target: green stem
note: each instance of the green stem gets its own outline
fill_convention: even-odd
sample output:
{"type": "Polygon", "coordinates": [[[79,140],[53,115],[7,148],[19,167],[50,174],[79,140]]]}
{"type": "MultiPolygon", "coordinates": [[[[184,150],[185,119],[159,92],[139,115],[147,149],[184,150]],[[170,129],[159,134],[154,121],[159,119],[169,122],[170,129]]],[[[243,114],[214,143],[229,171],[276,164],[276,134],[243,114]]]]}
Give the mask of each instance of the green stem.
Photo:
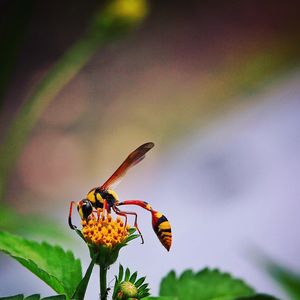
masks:
{"type": "Polygon", "coordinates": [[[107,267],[102,265],[99,266],[100,270],[100,299],[103,300],[107,300],[107,267]]]}

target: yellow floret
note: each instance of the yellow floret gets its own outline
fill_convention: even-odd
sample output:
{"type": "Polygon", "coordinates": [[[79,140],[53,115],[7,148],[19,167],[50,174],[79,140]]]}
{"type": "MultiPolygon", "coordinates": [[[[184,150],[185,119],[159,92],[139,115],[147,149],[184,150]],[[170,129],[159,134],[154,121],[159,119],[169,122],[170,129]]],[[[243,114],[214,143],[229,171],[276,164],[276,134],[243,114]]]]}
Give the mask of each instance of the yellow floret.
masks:
{"type": "Polygon", "coordinates": [[[129,233],[130,226],[128,224],[125,228],[123,221],[118,216],[116,220],[112,219],[114,218],[109,214],[104,214],[101,212],[100,216],[98,210],[98,216],[100,217],[91,216],[88,221],[84,220],[82,222],[82,233],[84,237],[87,242],[97,246],[98,245],[102,245],[107,247],[112,248],[121,243],[126,239],[129,233]]]}

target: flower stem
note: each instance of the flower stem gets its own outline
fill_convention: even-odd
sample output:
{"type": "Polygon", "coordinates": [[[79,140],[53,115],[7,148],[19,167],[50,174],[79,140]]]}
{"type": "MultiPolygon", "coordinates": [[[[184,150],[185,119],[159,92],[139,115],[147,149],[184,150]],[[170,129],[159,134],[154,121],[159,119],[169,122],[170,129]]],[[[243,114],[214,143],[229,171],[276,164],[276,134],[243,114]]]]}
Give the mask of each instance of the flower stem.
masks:
{"type": "Polygon", "coordinates": [[[100,270],[100,300],[107,300],[107,267],[102,265],[99,266],[100,270]]]}

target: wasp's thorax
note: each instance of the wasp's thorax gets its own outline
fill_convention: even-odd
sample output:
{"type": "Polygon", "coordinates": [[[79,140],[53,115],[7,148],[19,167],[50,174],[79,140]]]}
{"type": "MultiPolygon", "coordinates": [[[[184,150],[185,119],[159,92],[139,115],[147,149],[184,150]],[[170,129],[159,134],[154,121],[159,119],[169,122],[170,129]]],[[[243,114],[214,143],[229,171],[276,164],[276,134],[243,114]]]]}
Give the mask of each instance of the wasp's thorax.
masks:
{"type": "Polygon", "coordinates": [[[87,200],[89,200],[93,207],[94,206],[96,208],[103,208],[104,204],[104,202],[105,200],[109,209],[119,203],[119,199],[117,195],[114,191],[109,189],[107,190],[103,190],[99,188],[93,188],[87,195],[87,200]]]}

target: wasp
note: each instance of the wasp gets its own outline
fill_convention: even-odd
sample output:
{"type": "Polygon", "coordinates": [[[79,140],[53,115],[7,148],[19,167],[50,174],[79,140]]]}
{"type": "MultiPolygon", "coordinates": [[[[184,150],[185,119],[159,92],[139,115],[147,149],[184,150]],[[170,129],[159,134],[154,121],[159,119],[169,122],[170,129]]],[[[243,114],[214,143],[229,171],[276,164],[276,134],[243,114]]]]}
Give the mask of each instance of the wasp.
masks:
{"type": "Polygon", "coordinates": [[[76,229],[77,227],[73,225],[71,220],[72,216],[72,207],[76,204],[78,212],[82,220],[88,221],[92,213],[97,211],[98,208],[106,210],[109,214],[113,210],[116,214],[125,217],[125,224],[127,224],[127,215],[133,215],[135,219],[134,222],[134,226],[139,233],[143,244],[144,240],[140,230],[139,231],[136,212],[128,211],[123,211],[118,207],[125,205],[135,205],[143,208],[151,213],[153,230],[164,247],[169,251],[172,243],[172,237],[171,226],[167,218],[161,213],[153,209],[147,202],[140,200],[125,200],[121,202],[120,201],[117,194],[113,189],[120,181],[124,176],[128,170],[140,162],[145,158],[146,153],[154,147],[154,143],[149,142],[140,146],[128,155],[128,156],[125,160],[105,182],[104,184],[99,187],[94,188],[90,190],[85,198],[78,202],[71,201],[70,206],[68,223],[71,229],[76,229]]]}

